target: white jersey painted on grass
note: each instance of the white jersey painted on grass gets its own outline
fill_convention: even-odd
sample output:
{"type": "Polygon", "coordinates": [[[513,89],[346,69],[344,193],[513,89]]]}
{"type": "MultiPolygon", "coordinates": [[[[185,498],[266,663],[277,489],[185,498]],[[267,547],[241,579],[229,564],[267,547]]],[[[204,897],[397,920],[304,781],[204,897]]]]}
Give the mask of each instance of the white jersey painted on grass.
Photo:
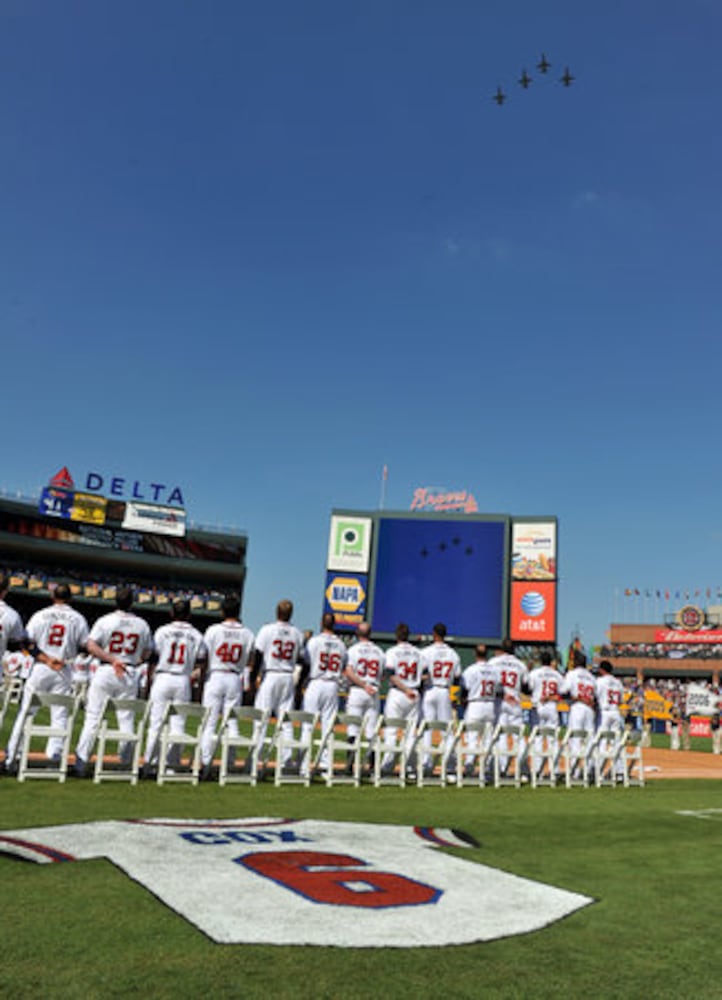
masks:
{"type": "Polygon", "coordinates": [[[264,818],[228,820],[182,820],[160,819],[100,822],[0,832],[0,852],[43,863],[64,862],[103,857],[107,858],[216,942],[359,947],[430,947],[494,939],[536,930],[590,903],[592,899],[441,852],[438,847],[469,847],[453,831],[371,824],[264,818]]]}

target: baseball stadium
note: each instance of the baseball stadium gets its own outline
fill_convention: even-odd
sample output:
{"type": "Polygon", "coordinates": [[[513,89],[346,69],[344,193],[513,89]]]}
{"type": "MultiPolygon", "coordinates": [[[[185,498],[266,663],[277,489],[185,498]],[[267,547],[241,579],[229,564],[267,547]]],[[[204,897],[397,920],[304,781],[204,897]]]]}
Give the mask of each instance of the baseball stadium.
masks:
{"type": "MultiPolygon", "coordinates": [[[[698,637],[716,626],[714,610],[683,611],[667,647],[657,628],[612,625],[609,645],[588,654],[574,643],[564,658],[557,650],[558,523],[554,517],[333,510],[322,599],[327,631],[305,644],[311,673],[295,668],[299,696],[290,708],[254,716],[264,684],[284,661],[293,669],[302,645],[285,655],[292,627],[281,604],[270,642],[256,635],[262,666],[213,631],[238,620],[246,573],[246,536],[186,527],[185,510],[145,504],[143,522],[111,498],[79,494],[69,480],[51,482],[35,502],[0,501],[0,563],[10,606],[28,631],[6,654],[0,735],[3,747],[19,731],[18,765],[0,778],[0,861],[5,917],[0,983],[3,996],[98,997],[156,996],[391,997],[552,997],[719,996],[720,967],[709,933],[719,891],[714,873],[722,841],[716,659],[677,654],[714,646],[698,637]],[[120,612],[130,586],[137,611],[155,633],[155,674],[149,689],[139,684],[130,723],[114,713],[123,698],[104,698],[84,778],[73,768],[74,752],[98,677],[114,668],[113,638],[103,646],[101,622],[120,612]],[[178,638],[165,661],[162,635],[170,624],[206,636],[208,661],[246,693],[214,723],[211,767],[203,767],[202,749],[212,668],[183,700],[168,701],[162,715],[157,770],[140,766],[149,709],[164,664],[178,662],[178,638]],[[87,620],[97,660],[69,677],[65,718],[41,689],[31,692],[37,666],[63,673],[33,621],[58,603],[70,605],[87,620]],[[521,687],[510,725],[473,723],[473,670],[507,656],[490,695],[498,719],[510,672],[560,668],[552,706],[559,723],[545,729],[532,681],[521,687]],[[587,665],[619,683],[619,726],[581,737],[571,718],[585,694],[569,680],[587,665]],[[369,671],[370,656],[350,658],[364,621],[388,671],[398,645],[415,650],[427,684],[414,691],[407,649],[398,685],[369,671]],[[330,724],[304,709],[314,685],[332,685],[337,696],[330,724]],[[350,711],[354,687],[378,708],[376,727],[350,711]],[[436,686],[450,714],[432,717],[416,710],[436,686]],[[341,701],[332,675],[348,656],[355,666],[341,701]],[[388,707],[392,692],[415,706],[405,719],[390,717],[388,707]]],[[[141,668],[139,660],[125,659],[121,673],[141,668]]]]}

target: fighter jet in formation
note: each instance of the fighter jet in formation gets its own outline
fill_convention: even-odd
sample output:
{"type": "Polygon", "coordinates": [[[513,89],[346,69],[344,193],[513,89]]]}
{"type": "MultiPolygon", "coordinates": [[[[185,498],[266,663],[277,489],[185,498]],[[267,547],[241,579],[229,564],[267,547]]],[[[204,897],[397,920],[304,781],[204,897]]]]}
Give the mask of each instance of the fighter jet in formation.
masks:
{"type": "MultiPolygon", "coordinates": [[[[529,89],[533,79],[524,67],[520,78],[516,82],[525,90],[529,89]]],[[[543,51],[540,60],[536,66],[541,74],[546,75],[552,66],[543,51]]],[[[565,72],[559,81],[567,88],[574,82],[575,78],[570,72],[569,67],[565,67],[565,72]]],[[[500,85],[492,98],[500,107],[507,100],[507,96],[503,91],[500,85]]]]}

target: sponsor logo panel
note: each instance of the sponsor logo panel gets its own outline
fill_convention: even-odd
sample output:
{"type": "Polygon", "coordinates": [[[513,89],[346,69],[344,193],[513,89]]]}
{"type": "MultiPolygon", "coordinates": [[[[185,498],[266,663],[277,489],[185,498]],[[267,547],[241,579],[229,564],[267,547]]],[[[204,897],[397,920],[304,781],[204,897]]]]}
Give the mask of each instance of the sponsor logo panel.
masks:
{"type": "Polygon", "coordinates": [[[510,634],[513,641],[556,642],[556,583],[535,581],[533,582],[513,582],[511,590],[511,623],[510,634]]]}
{"type": "Polygon", "coordinates": [[[339,515],[332,515],[331,522],[327,566],[331,570],[346,570],[364,573],[368,572],[372,529],[372,523],[370,518],[339,515]]]}

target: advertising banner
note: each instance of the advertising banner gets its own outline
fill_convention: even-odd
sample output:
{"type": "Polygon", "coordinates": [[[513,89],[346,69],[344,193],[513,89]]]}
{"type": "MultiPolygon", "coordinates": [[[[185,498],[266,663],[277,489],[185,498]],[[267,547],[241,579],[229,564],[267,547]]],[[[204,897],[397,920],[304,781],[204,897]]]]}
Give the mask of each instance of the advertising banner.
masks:
{"type": "Polygon", "coordinates": [[[341,515],[333,515],[331,521],[327,565],[328,570],[339,570],[363,573],[368,573],[372,528],[371,518],[341,515]]]}
{"type": "Polygon", "coordinates": [[[514,521],[512,525],[512,578],[516,580],[554,580],[557,574],[556,559],[556,524],[552,522],[532,522],[514,521]]]}
{"type": "Polygon", "coordinates": [[[104,525],[106,517],[106,508],[107,502],[104,497],[88,494],[75,492],[73,502],[70,512],[70,520],[97,525],[104,525]]]}
{"type": "Polygon", "coordinates": [[[512,582],[511,596],[510,636],[513,641],[522,642],[556,642],[556,583],[536,582],[512,582]]]}
{"type": "Polygon", "coordinates": [[[184,536],[186,529],[186,511],[179,508],[132,502],[127,502],[122,527],[144,532],[177,536],[184,536]]]}
{"type": "Polygon", "coordinates": [[[53,487],[46,487],[42,491],[39,503],[39,513],[44,516],[70,519],[74,497],[74,493],[70,491],[53,487]]]}
{"type": "Polygon", "coordinates": [[[677,629],[658,629],[655,633],[655,642],[660,643],[683,644],[722,644],[722,629],[712,629],[703,631],[695,632],[677,629]]]}
{"type": "Polygon", "coordinates": [[[351,631],[366,618],[366,605],[368,585],[368,578],[366,574],[340,574],[329,570],[326,575],[326,584],[324,596],[324,612],[332,612],[335,616],[337,629],[341,631],[351,631]]]}

